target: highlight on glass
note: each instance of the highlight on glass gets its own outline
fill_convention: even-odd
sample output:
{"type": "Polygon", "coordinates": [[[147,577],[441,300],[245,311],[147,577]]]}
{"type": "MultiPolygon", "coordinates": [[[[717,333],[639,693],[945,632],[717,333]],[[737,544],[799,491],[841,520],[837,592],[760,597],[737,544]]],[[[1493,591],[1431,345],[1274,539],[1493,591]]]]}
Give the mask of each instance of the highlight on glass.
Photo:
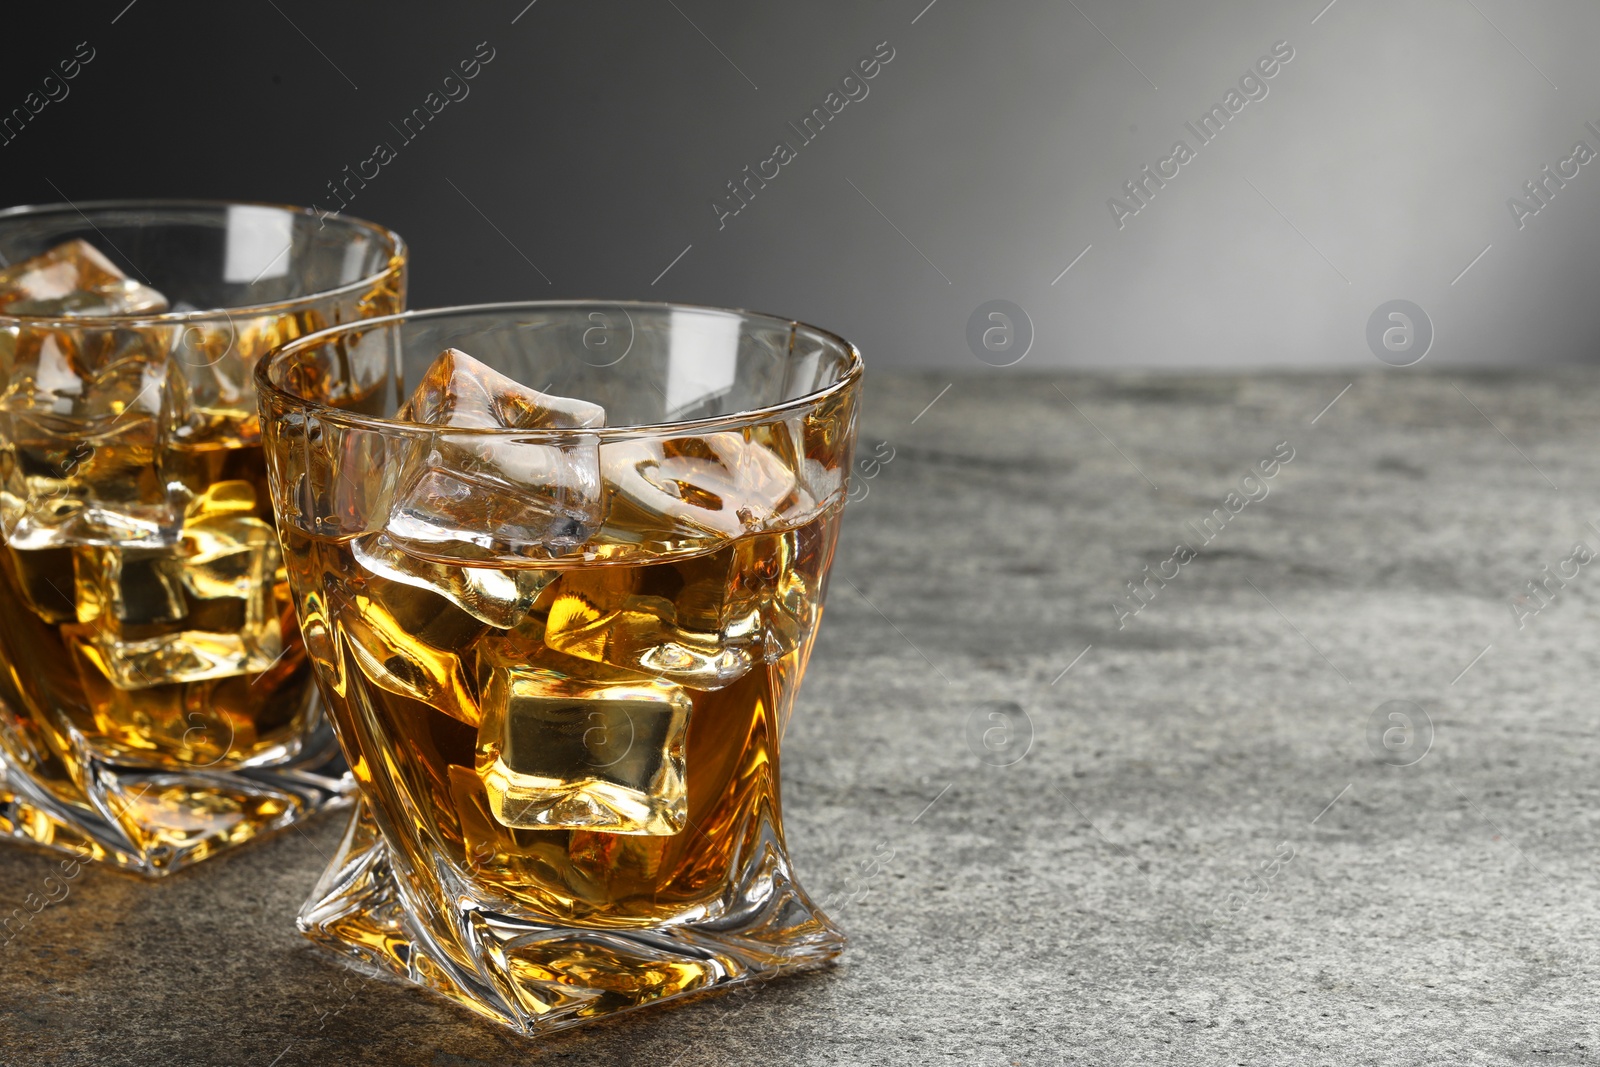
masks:
{"type": "Polygon", "coordinates": [[[152,201],[26,207],[0,212],[0,836],[73,851],[146,875],[161,875],[349,799],[350,783],[318,704],[288,589],[267,488],[253,370],[271,348],[328,326],[403,308],[406,253],[399,236],[372,224],[266,204],[152,201]]]}
{"type": "Polygon", "coordinates": [[[825,331],[769,316],[675,304],[523,303],[422,311],[339,327],[290,343],[257,368],[267,458],[289,580],[310,658],[362,797],[342,844],[299,917],[313,941],[426,986],[527,1033],[542,1033],[661,1000],[819,965],[839,953],[843,936],[797,884],[785,847],[779,787],[780,743],[817,630],[847,490],[862,366],[854,346],[825,331]]]}

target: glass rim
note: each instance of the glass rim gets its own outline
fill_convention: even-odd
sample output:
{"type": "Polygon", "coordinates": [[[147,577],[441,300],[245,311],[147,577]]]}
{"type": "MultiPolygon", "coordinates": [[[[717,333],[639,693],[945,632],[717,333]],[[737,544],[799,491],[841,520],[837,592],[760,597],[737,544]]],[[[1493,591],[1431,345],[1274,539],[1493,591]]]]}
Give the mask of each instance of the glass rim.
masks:
{"type": "Polygon", "coordinates": [[[216,209],[232,207],[256,207],[276,209],[298,215],[330,219],[376,236],[390,248],[385,266],[354,281],[296,297],[234,307],[198,309],[192,311],[106,315],[17,315],[0,312],[0,325],[23,324],[53,328],[90,328],[103,325],[118,328],[231,321],[235,318],[285,312],[331,296],[340,296],[370,288],[395,269],[395,260],[408,258],[408,247],[397,231],[362,218],[343,214],[320,215],[315,208],[265,201],[193,198],[128,198],[17,205],[0,210],[0,225],[16,217],[42,214],[54,211],[75,212],[98,231],[86,211],[125,209],[216,209]]]}
{"type": "Polygon", "coordinates": [[[380,432],[410,436],[446,431],[453,435],[557,441],[577,433],[594,436],[604,443],[671,434],[704,432],[737,428],[803,411],[857,386],[864,373],[864,361],[858,347],[834,332],[787,317],[743,309],[670,301],[580,299],[515,301],[416,309],[334,325],[288,342],[261,358],[254,369],[258,400],[264,404],[266,396],[304,408],[322,419],[380,432]],[[414,320],[496,312],[502,313],[535,309],[604,308],[711,311],[809,330],[838,345],[846,357],[846,365],[836,380],[821,388],[771,405],[697,419],[578,430],[567,428],[533,429],[450,427],[367,415],[293,393],[270,380],[272,365],[343,335],[414,320]]]}

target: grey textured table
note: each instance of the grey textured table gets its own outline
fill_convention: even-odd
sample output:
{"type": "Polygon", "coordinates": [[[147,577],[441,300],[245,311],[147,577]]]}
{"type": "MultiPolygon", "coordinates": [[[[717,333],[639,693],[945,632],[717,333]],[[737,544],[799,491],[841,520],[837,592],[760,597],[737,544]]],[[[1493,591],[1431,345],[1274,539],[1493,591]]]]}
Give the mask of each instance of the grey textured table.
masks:
{"type": "MultiPolygon", "coordinates": [[[[843,895],[836,916],[854,940],[840,967],[740,996],[645,1012],[541,1042],[522,1041],[415,989],[357,980],[300,942],[291,920],[340,828],[324,822],[155,885],[91,871],[0,953],[0,1064],[40,1064],[620,1064],[1589,1063],[1600,1054],[1595,847],[1600,815],[1593,689],[1600,674],[1597,597],[1600,506],[1600,374],[1439,375],[1411,370],[1330,377],[1144,378],[991,376],[960,381],[926,410],[947,377],[875,376],[858,455],[887,439],[895,451],[849,514],[823,631],[784,751],[785,816],[800,877],[817,896],[843,895]],[[1146,567],[1171,576],[1135,615],[1125,585],[1146,567]],[[1240,481],[1283,442],[1294,452],[1264,483],[1240,481]],[[1527,589],[1548,568],[1578,575],[1540,598],[1527,589]],[[1181,541],[1198,555],[1167,564],[1181,541]]],[[[40,885],[53,861],[10,849],[0,855],[0,902],[7,911],[40,885]]]]}

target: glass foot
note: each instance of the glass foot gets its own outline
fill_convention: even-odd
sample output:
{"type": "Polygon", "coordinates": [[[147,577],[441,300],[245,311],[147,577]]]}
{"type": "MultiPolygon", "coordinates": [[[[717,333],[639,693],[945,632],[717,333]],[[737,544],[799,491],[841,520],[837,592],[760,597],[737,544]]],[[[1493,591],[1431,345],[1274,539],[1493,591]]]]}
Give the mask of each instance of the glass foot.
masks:
{"type": "Polygon", "coordinates": [[[846,939],[794,882],[781,843],[774,834],[761,834],[716,914],[648,928],[583,928],[543,923],[470,905],[437,918],[449,929],[432,931],[421,920],[395,872],[390,851],[361,801],[332,862],[299,914],[299,928],[314,942],[367,968],[418,984],[527,1035],[536,1036],[671,999],[729,988],[825,965],[840,953],[846,939]]]}
{"type": "Polygon", "coordinates": [[[0,838],[66,852],[77,858],[97,860],[135,874],[159,878],[220,852],[350,803],[355,791],[329,727],[323,722],[294,761],[276,766],[226,771],[168,771],[121,767],[90,758],[87,789],[63,778],[47,778],[0,754],[0,838]]]}

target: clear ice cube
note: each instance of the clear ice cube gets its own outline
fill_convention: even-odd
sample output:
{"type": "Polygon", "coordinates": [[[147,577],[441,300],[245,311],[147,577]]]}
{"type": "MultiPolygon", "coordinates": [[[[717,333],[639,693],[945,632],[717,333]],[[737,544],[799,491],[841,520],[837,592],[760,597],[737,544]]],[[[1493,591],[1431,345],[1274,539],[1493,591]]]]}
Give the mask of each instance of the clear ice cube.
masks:
{"type": "Polygon", "coordinates": [[[182,560],[179,551],[156,549],[120,549],[108,546],[78,548],[75,554],[77,622],[88,623],[103,620],[108,633],[134,627],[180,622],[188,615],[181,574],[182,560]]]}
{"type": "Polygon", "coordinates": [[[476,727],[479,722],[477,678],[454,650],[470,648],[491,632],[492,626],[445,595],[446,581],[419,581],[381,553],[356,557],[365,572],[347,591],[337,591],[330,615],[338,620],[340,633],[355,664],[374,685],[396,695],[417,701],[476,727]]]}
{"type": "Polygon", "coordinates": [[[54,247],[44,253],[0,270],[0,313],[19,316],[110,315],[157,314],[168,310],[168,301],[159,291],[126,277],[108,258],[87,241],[76,239],[54,247]]]}
{"type": "Polygon", "coordinates": [[[485,429],[603,428],[606,414],[601,406],[577,399],[554,396],[530,389],[458,349],[448,349],[437,357],[410,398],[395,416],[399,420],[426,424],[485,429]]]}
{"type": "MultiPolygon", "coordinates": [[[[420,440],[407,464],[385,530],[395,544],[456,559],[568,555],[588,540],[605,516],[596,434],[566,433],[558,442],[439,430],[420,440]]],[[[604,408],[583,401],[553,396],[526,387],[453,348],[441,354],[396,417],[402,420],[464,430],[584,430],[604,426],[604,408]]]]}
{"type": "Polygon", "coordinates": [[[474,567],[440,563],[412,556],[399,548],[383,533],[360,537],[351,542],[352,553],[357,563],[370,573],[393,582],[436,593],[478,620],[498,629],[509,629],[528,613],[541,593],[559,573],[551,569],[474,567]]]}
{"type": "MultiPolygon", "coordinates": [[[[17,548],[141,542],[170,545],[176,541],[182,503],[159,467],[158,426],[167,384],[164,344],[155,330],[85,323],[33,324],[0,332],[0,472],[0,532],[17,548]]],[[[168,306],[161,293],[126,278],[93,246],[78,239],[0,271],[0,313],[92,320],[96,316],[162,312],[168,306]]]]}
{"type": "Polygon", "coordinates": [[[188,457],[163,447],[161,423],[173,385],[158,335],[124,325],[99,329],[61,325],[33,325],[0,334],[0,456],[0,529],[15,547],[26,548],[90,544],[175,544],[189,490],[179,469],[188,457]]]}
{"type": "Polygon", "coordinates": [[[549,604],[544,641],[549,648],[575,658],[659,676],[688,687],[706,691],[724,688],[749,671],[754,661],[747,647],[726,640],[727,599],[732,576],[733,550],[726,550],[640,567],[591,566],[571,569],[562,574],[546,599],[549,604]]]}
{"type": "Polygon", "coordinates": [[[89,628],[73,625],[60,628],[82,682],[84,698],[102,736],[126,751],[171,751],[188,754],[194,761],[212,764],[227,753],[250,753],[259,741],[252,716],[224,711],[243,699],[238,689],[251,683],[243,676],[219,677],[192,684],[156,685],[131,691],[114,683],[115,668],[109,663],[89,628]]]}
{"type": "Polygon", "coordinates": [[[649,439],[608,443],[602,450],[602,475],[613,496],[612,526],[623,539],[730,538],[761,529],[785,510],[803,504],[795,472],[779,453],[736,432],[726,431],[666,440],[649,439]]]}
{"type": "Polygon", "coordinates": [[[624,834],[669,835],[683,831],[687,818],[684,754],[691,703],[686,691],[670,682],[639,676],[629,679],[585,679],[540,667],[494,668],[485,686],[476,762],[495,819],[505,826],[541,829],[582,829],[624,834]]]}
{"type": "Polygon", "coordinates": [[[660,676],[695,690],[713,691],[730,685],[761,661],[772,663],[799,648],[814,628],[824,562],[818,546],[807,544],[797,529],[743,536],[715,551],[638,567],[589,566],[563,572],[540,602],[548,606],[543,642],[551,649],[576,658],[660,676]]]}
{"type": "Polygon", "coordinates": [[[771,663],[798,649],[813,631],[822,596],[821,579],[826,563],[815,545],[807,544],[798,530],[791,529],[741,540],[736,546],[734,568],[722,622],[724,642],[737,646],[751,645],[753,655],[771,663]]]}
{"type": "Polygon", "coordinates": [[[219,482],[193,507],[179,544],[172,548],[120,548],[112,546],[86,546],[73,549],[77,638],[93,647],[94,655],[79,655],[80,663],[96,667],[119,690],[228,677],[267,670],[283,651],[282,626],[275,610],[274,583],[282,555],[273,526],[244,512],[246,500],[254,508],[254,490],[247,481],[219,482]]]}
{"type": "MultiPolygon", "coordinates": [[[[259,417],[255,409],[253,380],[250,373],[256,358],[304,332],[291,321],[272,316],[239,316],[229,313],[188,322],[173,333],[170,354],[174,372],[185,381],[172,414],[176,440],[215,440],[220,427],[237,434],[243,421],[259,417]]],[[[203,310],[181,299],[171,309],[176,312],[193,313],[203,310]]]]}

